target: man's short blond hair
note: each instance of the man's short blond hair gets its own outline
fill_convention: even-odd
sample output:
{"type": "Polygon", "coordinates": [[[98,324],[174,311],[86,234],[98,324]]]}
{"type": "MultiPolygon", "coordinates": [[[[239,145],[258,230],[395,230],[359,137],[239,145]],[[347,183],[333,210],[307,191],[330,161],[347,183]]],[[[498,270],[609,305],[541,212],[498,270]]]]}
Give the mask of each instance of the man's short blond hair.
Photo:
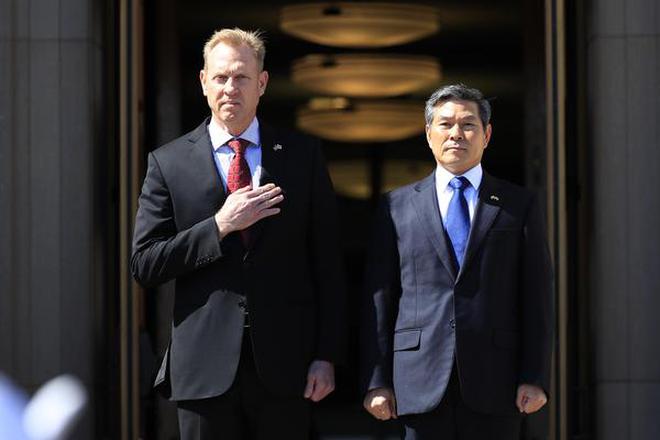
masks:
{"type": "Polygon", "coordinates": [[[214,33],[205,44],[203,52],[204,60],[204,70],[206,70],[208,57],[210,53],[218,44],[223,43],[234,47],[238,47],[245,44],[253,50],[260,71],[263,70],[265,55],[265,46],[261,31],[247,31],[237,28],[232,29],[222,29],[214,32],[214,33]]]}

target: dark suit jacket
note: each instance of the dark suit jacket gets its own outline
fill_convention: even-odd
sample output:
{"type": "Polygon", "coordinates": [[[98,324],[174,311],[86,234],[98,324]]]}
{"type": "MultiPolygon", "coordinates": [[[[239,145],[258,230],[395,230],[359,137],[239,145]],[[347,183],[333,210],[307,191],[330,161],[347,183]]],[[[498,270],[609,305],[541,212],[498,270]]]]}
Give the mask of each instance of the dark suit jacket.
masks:
{"type": "Polygon", "coordinates": [[[552,274],[540,207],[537,198],[529,191],[484,173],[463,266],[457,274],[450,242],[445,235],[437,201],[434,174],[416,183],[386,194],[377,219],[372,250],[367,272],[362,336],[363,382],[365,389],[392,387],[395,392],[399,414],[425,413],[437,406],[443,396],[455,358],[464,402],[473,409],[485,413],[516,414],[515,395],[518,383],[536,384],[548,391],[553,323],[552,274]]]}
{"type": "Polygon", "coordinates": [[[231,386],[237,369],[243,332],[245,306],[249,310],[254,356],[258,371],[267,387],[280,394],[302,396],[309,364],[316,358],[336,363],[343,361],[345,346],[345,285],[338,248],[334,195],[318,142],[296,133],[280,132],[261,124],[262,160],[262,183],[273,182],[282,187],[285,197],[279,214],[262,220],[250,228],[251,243],[245,250],[236,231],[219,240],[214,215],[227,198],[212,156],[212,146],[207,130],[207,120],[191,132],[150,153],[135,226],[131,267],[134,278],[144,286],[151,287],[176,278],[171,341],[155,383],[162,384],[173,400],[199,399],[222,394],[231,386]]]}

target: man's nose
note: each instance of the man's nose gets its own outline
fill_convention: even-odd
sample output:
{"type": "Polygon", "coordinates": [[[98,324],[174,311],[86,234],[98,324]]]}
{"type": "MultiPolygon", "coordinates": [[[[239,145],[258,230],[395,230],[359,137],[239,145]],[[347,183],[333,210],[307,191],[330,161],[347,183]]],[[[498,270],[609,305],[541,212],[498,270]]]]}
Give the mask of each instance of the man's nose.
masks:
{"type": "Polygon", "coordinates": [[[451,139],[462,139],[463,137],[463,133],[459,125],[455,124],[450,130],[449,134],[451,139]]]}
{"type": "Polygon", "coordinates": [[[226,82],[224,88],[224,92],[227,94],[232,94],[236,92],[237,88],[232,78],[229,78],[226,82]]]}

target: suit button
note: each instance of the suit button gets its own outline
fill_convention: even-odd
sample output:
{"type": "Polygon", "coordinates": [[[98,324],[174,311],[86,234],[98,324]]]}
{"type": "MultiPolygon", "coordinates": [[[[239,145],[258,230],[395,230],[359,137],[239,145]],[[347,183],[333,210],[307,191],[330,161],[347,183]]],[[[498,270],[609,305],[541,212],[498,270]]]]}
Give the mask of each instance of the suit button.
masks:
{"type": "Polygon", "coordinates": [[[453,329],[455,329],[455,321],[456,320],[452,319],[450,321],[450,327],[453,329]]]}

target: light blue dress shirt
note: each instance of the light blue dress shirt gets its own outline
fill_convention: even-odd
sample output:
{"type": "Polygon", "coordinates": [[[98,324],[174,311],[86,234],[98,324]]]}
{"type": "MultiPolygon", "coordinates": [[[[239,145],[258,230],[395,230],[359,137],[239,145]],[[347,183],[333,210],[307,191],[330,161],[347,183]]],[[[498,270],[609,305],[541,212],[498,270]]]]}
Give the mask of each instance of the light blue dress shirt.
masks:
{"type": "MultiPolygon", "coordinates": [[[[446,220],[449,203],[453,195],[453,190],[449,183],[452,178],[461,176],[454,175],[438,164],[435,174],[435,181],[438,199],[438,203],[444,227],[446,227],[446,220]]],[[[483,175],[482,166],[479,164],[461,175],[467,178],[471,185],[463,191],[465,197],[468,205],[470,220],[471,223],[474,219],[474,215],[478,198],[478,193],[483,175]]]]}
{"type": "MultiPolygon", "coordinates": [[[[234,151],[226,144],[235,137],[230,134],[220,127],[212,117],[208,127],[209,134],[211,141],[215,163],[223,184],[225,191],[227,190],[227,177],[230,164],[235,155],[234,151]]],[[[246,130],[237,137],[250,142],[245,153],[245,157],[251,173],[252,181],[252,187],[255,188],[259,186],[261,175],[261,162],[262,156],[259,131],[259,123],[256,116],[246,130]]]]}

